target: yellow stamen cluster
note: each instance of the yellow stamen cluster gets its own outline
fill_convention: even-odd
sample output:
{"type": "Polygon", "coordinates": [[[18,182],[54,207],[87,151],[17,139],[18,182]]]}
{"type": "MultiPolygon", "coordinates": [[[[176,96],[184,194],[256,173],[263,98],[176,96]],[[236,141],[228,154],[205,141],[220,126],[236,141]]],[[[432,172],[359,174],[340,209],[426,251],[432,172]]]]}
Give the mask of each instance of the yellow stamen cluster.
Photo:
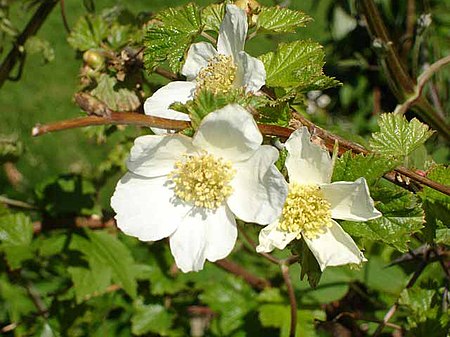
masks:
{"type": "Polygon", "coordinates": [[[198,84],[197,89],[199,91],[203,89],[209,90],[216,94],[219,93],[225,93],[231,88],[236,77],[236,72],[237,68],[233,61],[232,57],[221,54],[219,54],[210,59],[207,66],[200,70],[197,79],[198,84]]]}
{"type": "Polygon", "coordinates": [[[220,158],[216,158],[210,154],[205,153],[200,155],[185,156],[186,160],[176,162],[174,171],[169,174],[169,178],[175,183],[174,192],[177,197],[187,202],[191,202],[196,206],[211,209],[217,209],[230,196],[233,190],[230,184],[235,172],[232,166],[231,162],[227,162],[220,158]]]}
{"type": "Polygon", "coordinates": [[[330,203],[324,199],[323,193],[319,186],[315,185],[304,185],[293,183],[289,185],[289,193],[282,212],[281,220],[279,226],[282,230],[290,232],[298,233],[297,239],[304,235],[306,238],[313,239],[321,234],[325,233],[326,228],[332,226],[330,203]]]}

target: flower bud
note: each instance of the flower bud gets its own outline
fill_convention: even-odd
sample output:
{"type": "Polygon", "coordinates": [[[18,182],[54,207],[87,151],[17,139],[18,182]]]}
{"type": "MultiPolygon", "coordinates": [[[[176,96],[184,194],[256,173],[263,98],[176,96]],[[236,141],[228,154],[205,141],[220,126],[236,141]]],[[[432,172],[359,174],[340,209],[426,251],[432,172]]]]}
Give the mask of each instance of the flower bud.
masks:
{"type": "Polygon", "coordinates": [[[83,59],[86,64],[93,69],[97,70],[102,69],[105,63],[105,59],[101,52],[102,51],[94,50],[96,49],[91,49],[86,51],[83,55],[83,59]]]}

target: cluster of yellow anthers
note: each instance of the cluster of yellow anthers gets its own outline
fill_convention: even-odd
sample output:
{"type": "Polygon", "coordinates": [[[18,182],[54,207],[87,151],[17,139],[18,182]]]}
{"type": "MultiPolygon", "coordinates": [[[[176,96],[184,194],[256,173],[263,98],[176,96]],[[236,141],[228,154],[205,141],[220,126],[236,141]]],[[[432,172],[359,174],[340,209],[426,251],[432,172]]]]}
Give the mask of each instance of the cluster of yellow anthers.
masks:
{"type": "Polygon", "coordinates": [[[176,196],[185,201],[194,203],[195,206],[211,209],[215,209],[222,205],[225,200],[230,196],[233,190],[229,183],[235,175],[235,171],[232,167],[232,163],[219,158],[215,158],[212,154],[203,153],[203,154],[195,156],[186,155],[184,161],[177,161],[175,164],[175,170],[169,174],[169,178],[175,183],[174,192],[176,196]]]}
{"type": "Polygon", "coordinates": [[[200,71],[197,77],[198,86],[197,87],[197,91],[204,89],[206,89],[216,94],[220,93],[224,93],[228,92],[233,85],[236,77],[236,72],[237,68],[233,60],[232,56],[219,54],[209,60],[208,65],[202,69],[200,71]]]}
{"type": "Polygon", "coordinates": [[[330,204],[324,197],[323,193],[319,186],[315,185],[307,185],[291,183],[289,187],[289,193],[282,212],[282,216],[279,225],[282,230],[294,233],[299,233],[297,238],[300,239],[303,234],[308,239],[313,239],[325,232],[327,227],[332,227],[330,204]]]}

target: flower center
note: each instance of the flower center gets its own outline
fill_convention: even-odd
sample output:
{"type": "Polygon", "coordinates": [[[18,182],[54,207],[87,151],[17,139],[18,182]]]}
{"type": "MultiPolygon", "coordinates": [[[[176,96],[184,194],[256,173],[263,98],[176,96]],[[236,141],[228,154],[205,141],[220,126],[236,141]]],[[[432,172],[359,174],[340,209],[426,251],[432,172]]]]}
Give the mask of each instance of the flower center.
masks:
{"type": "Polygon", "coordinates": [[[204,89],[209,90],[216,94],[219,93],[225,93],[231,88],[236,77],[236,72],[237,68],[233,61],[232,57],[221,54],[218,54],[209,60],[208,65],[200,70],[197,79],[198,84],[197,91],[204,89]]]}
{"type": "Polygon", "coordinates": [[[282,216],[279,225],[280,229],[290,232],[298,232],[297,239],[303,235],[311,240],[324,233],[326,228],[332,226],[330,203],[324,199],[323,193],[319,186],[315,185],[304,185],[293,183],[289,185],[289,193],[282,212],[282,216]]]}
{"type": "Polygon", "coordinates": [[[174,192],[177,197],[187,202],[191,202],[196,206],[211,209],[216,209],[230,196],[233,190],[230,183],[235,173],[231,163],[219,158],[217,158],[207,153],[199,155],[186,155],[184,161],[179,161],[175,163],[175,169],[169,174],[169,178],[175,183],[174,192]]]}

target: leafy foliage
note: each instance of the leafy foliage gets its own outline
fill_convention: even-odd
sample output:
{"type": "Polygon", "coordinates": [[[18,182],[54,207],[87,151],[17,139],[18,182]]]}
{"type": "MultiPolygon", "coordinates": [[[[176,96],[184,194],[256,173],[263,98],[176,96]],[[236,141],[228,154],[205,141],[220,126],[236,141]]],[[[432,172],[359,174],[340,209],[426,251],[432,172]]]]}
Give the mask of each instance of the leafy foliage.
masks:
{"type": "Polygon", "coordinates": [[[135,93],[127,88],[119,87],[116,79],[105,74],[101,74],[98,83],[97,87],[91,91],[92,95],[99,99],[101,101],[105,103],[111,110],[116,111],[135,111],[141,104],[139,99],[135,93]]]}
{"type": "Polygon", "coordinates": [[[150,24],[145,37],[145,44],[146,48],[145,55],[145,61],[146,67],[150,70],[167,60],[171,69],[176,72],[180,71],[183,58],[185,53],[195,37],[199,34],[203,27],[201,19],[200,10],[194,3],[192,3],[180,8],[170,8],[160,12],[156,18],[157,22],[150,24]]]}
{"type": "Polygon", "coordinates": [[[396,156],[407,156],[426,141],[433,133],[428,126],[422,123],[415,118],[408,122],[405,117],[395,114],[382,114],[379,123],[380,131],[373,134],[370,143],[371,146],[374,151],[387,155],[396,156]]]}
{"type": "Polygon", "coordinates": [[[332,181],[353,181],[363,176],[367,181],[369,186],[375,184],[383,174],[393,169],[397,164],[395,160],[371,154],[369,155],[364,155],[360,154],[354,155],[349,150],[336,161],[332,177],[332,181]]]}
{"type": "Polygon", "coordinates": [[[266,84],[273,87],[295,88],[300,92],[304,92],[312,90],[321,90],[339,85],[339,82],[332,78],[325,76],[322,71],[324,55],[323,48],[317,43],[310,40],[302,40],[293,42],[280,44],[276,52],[270,52],[259,57],[264,65],[267,73],[266,84]]]}
{"type": "Polygon", "coordinates": [[[297,28],[306,26],[312,19],[304,13],[300,11],[294,10],[288,8],[278,7],[265,7],[261,7],[257,17],[256,25],[261,28],[267,31],[275,33],[286,33],[295,32],[296,27],[297,28]]]}
{"type": "Polygon", "coordinates": [[[380,218],[363,223],[350,222],[346,221],[341,224],[344,230],[353,236],[363,238],[372,241],[381,241],[394,247],[400,251],[404,252],[408,250],[408,243],[410,240],[410,235],[418,231],[423,227],[424,215],[416,197],[409,192],[392,188],[380,188],[371,192],[374,198],[383,201],[375,206],[384,215],[380,218]]]}

